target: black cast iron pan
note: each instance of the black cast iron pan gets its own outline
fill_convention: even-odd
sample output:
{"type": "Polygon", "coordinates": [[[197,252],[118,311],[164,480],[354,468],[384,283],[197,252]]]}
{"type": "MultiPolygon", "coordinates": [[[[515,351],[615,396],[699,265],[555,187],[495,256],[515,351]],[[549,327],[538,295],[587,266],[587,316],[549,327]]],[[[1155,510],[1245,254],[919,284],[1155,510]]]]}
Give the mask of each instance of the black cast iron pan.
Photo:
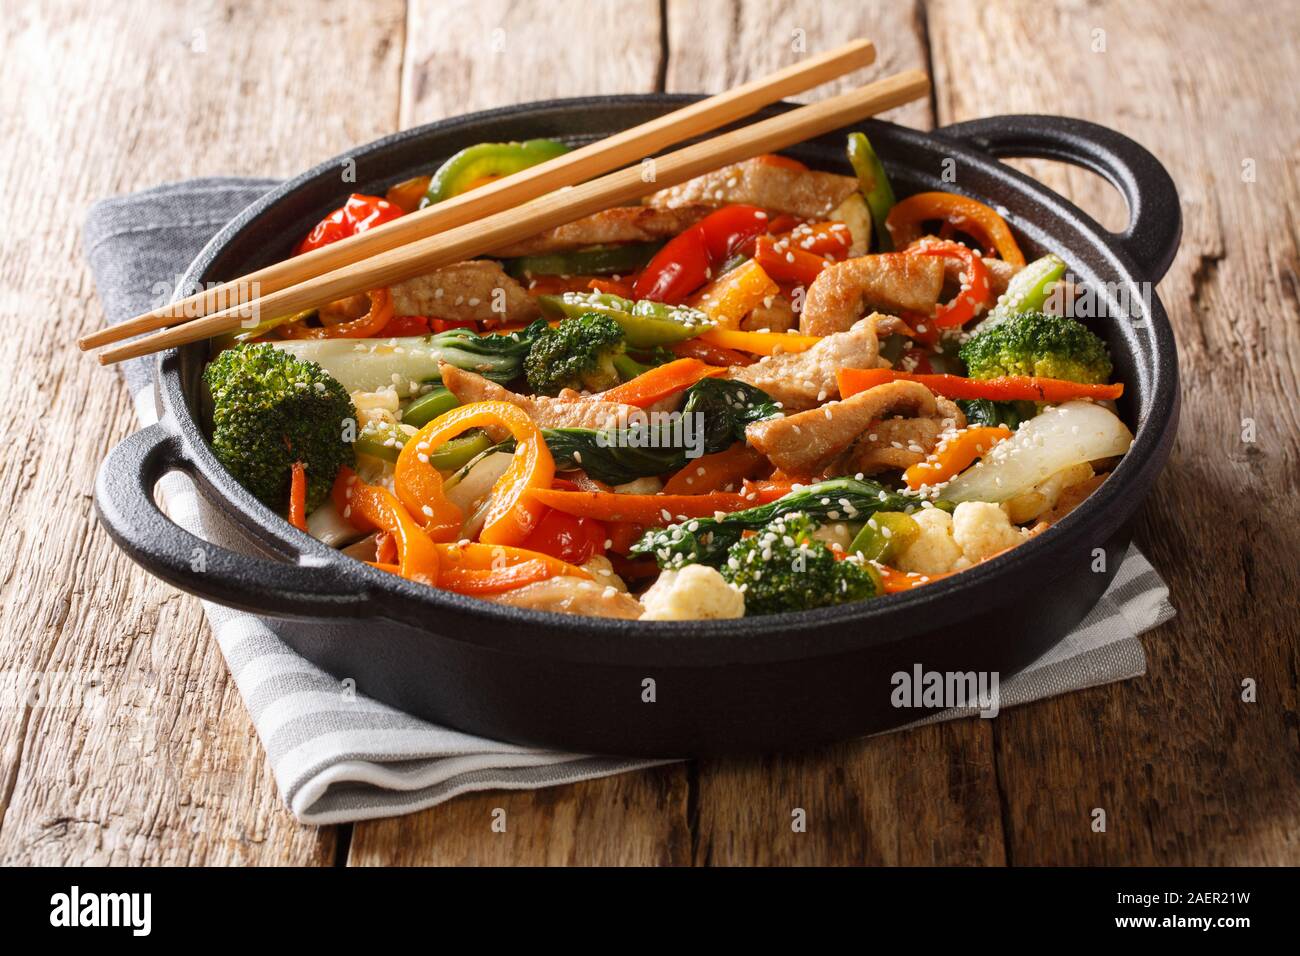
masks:
{"type": "MultiPolygon", "coordinates": [[[[201,597],[260,614],[298,652],[371,696],[445,725],[496,738],[589,753],[683,756],[799,747],[901,725],[926,713],[891,705],[891,675],[899,671],[997,671],[1003,679],[1044,653],[1086,615],[1107,586],[1128,543],[1131,520],[1170,453],[1178,416],[1178,371],[1172,331],[1158,298],[1122,300],[1123,290],[1153,287],[1174,257],[1180,234],[1179,197],[1165,169],[1138,143],[1098,125],[1059,117],[1022,115],[962,123],[928,135],[883,122],[862,123],[901,196],[927,189],[957,190],[1004,209],[1028,256],[1055,250],[1110,313],[1091,323],[1111,344],[1116,377],[1128,386],[1119,410],[1135,431],[1135,442],[1110,479],[1067,519],[1008,554],[914,592],[817,611],[723,622],[641,623],[564,616],[506,608],[407,582],[344,556],[291,527],[241,488],[214,459],[200,426],[200,376],[208,351],[201,343],[162,354],[156,370],[162,420],[118,444],[100,469],[95,493],[101,520],[121,548],[153,574],[201,597]],[[1129,203],[1131,223],[1114,235],[1071,204],[994,157],[1048,157],[1091,168],[1117,185],[1129,203]],[[169,521],[154,504],[152,486],[168,470],[187,472],[214,507],[243,528],[270,558],[255,558],[207,545],[169,521]],[[193,570],[195,548],[205,552],[204,571],[193,570]]],[[[399,133],[332,160],[270,192],[220,232],[190,267],[187,283],[230,279],[279,258],[350,190],[378,193],[474,142],[554,137],[582,143],[675,109],[695,97],[652,95],[550,101],[479,113],[399,133]],[[339,173],[347,159],[356,162],[357,183],[344,183],[339,173]]],[[[811,166],[848,173],[841,132],[788,151],[811,166]]]]}

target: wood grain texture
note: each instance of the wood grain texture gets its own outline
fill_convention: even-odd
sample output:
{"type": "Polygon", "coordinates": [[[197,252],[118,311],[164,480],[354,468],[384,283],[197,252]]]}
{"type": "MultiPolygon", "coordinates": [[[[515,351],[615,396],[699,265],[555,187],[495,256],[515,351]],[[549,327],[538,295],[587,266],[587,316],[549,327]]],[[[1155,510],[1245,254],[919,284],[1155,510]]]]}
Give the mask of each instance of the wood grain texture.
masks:
{"type": "MultiPolygon", "coordinates": [[[[1300,550],[1294,530],[1300,518],[1300,422],[1300,313],[1296,293],[1296,221],[1300,199],[1294,164],[1300,127],[1293,98],[1278,99],[1278,77],[1296,74],[1298,4],[1067,4],[1052,12],[1032,2],[976,4],[944,0],[928,7],[940,122],[1007,112],[1064,112],[1111,126],[1145,143],[1168,167],[1181,191],[1185,221],[1181,252],[1158,290],[1177,332],[1183,381],[1182,423],[1173,456],[1143,514],[1137,540],[1169,583],[1177,620],[1145,637],[1150,672],[1140,679],[1008,711],[996,723],[998,770],[1005,783],[1008,854],[1011,863],[1095,863],[1274,864],[1300,861],[1300,750],[1297,746],[1300,550]],[[998,57],[1033,83],[1008,83],[999,72],[968,68],[998,57]],[[1107,832],[1093,833],[1090,812],[1097,806],[1107,810],[1107,832]],[[1258,682],[1258,702],[1242,702],[1242,680],[1258,682]],[[1253,419],[1256,441],[1242,440],[1253,419]]],[[[1113,190],[1091,174],[1031,163],[1035,173],[1115,227],[1125,218],[1113,190]]]]}
{"type": "Polygon", "coordinates": [[[0,315],[10,339],[0,356],[3,443],[18,453],[0,456],[0,501],[5,502],[6,546],[0,554],[0,671],[97,681],[96,693],[65,708],[5,704],[0,710],[0,862],[104,864],[203,863],[329,863],[334,855],[334,831],[299,827],[276,794],[266,761],[196,601],[150,578],[124,558],[93,519],[91,495],[94,472],[107,449],[138,426],[114,374],[96,369],[71,345],[76,335],[103,321],[80,250],[80,226],[93,199],[188,176],[217,174],[286,175],[388,130],[395,124],[404,19],[400,1],[356,5],[266,2],[239,5],[43,2],[5,6],[0,84],[0,171],[9,192],[9,225],[0,236],[0,315]],[[348,72],[317,71],[308,82],[301,71],[342,35],[365,38],[351,49],[348,72]]]}
{"type": "MultiPolygon", "coordinates": [[[[845,4],[716,0],[635,2],[387,0],[375,3],[113,4],[58,0],[6,9],[0,79],[0,134],[23,147],[0,154],[14,226],[0,233],[0,315],[15,340],[0,355],[0,440],[20,453],[0,458],[8,546],[0,555],[0,671],[90,677],[98,689],[71,708],[0,705],[0,863],[330,863],[344,845],[349,864],[1300,863],[1300,733],[1297,648],[1300,311],[1297,307],[1297,107],[1280,79],[1297,72],[1296,0],[1257,10],[1244,4],[928,0],[845,4]],[[918,129],[1008,111],[1078,114],[1136,137],[1166,162],[1183,192],[1183,249],[1159,291],[1178,333],[1184,383],[1183,422],[1174,456],[1140,522],[1139,541],[1170,584],[1179,618],[1145,638],[1150,672],[1143,678],[1006,711],[995,721],[969,720],[790,756],[684,764],[544,791],[468,795],[424,813],[342,829],[299,827],[281,804],[253,730],[195,601],[154,581],[124,559],[94,524],[89,493],[97,461],[136,424],[117,383],[73,349],[75,334],[102,321],[77,238],[86,205],[97,197],[198,174],[287,174],[393,129],[472,110],[545,97],[656,90],[717,90],[814,51],[863,33],[876,41],[880,60],[857,81],[909,66],[932,70],[935,98],[890,115],[918,129]],[[350,36],[348,70],[304,70],[350,36]],[[1258,703],[1241,702],[1242,679],[1258,681],[1258,703]],[[1091,831],[1094,807],[1107,809],[1107,832],[1091,831]],[[491,830],[494,809],[505,809],[506,833],[491,830]],[[794,809],[805,810],[805,831],[792,830],[794,809]],[[1253,420],[1257,440],[1243,441],[1243,419],[1253,420]]],[[[1126,214],[1115,192],[1091,174],[1034,160],[1020,164],[1117,228],[1126,214]]]]}
{"type": "Polygon", "coordinates": [[[403,128],[483,109],[554,97],[653,92],[661,69],[658,0],[557,0],[476,0],[473,4],[442,0],[409,0],[406,56],[402,77],[401,123],[403,128]]]}
{"type": "Polygon", "coordinates": [[[348,859],[350,865],[635,865],[689,865],[692,855],[687,813],[689,783],[685,766],[677,763],[630,774],[532,791],[496,791],[465,795],[421,814],[354,825],[348,859]]]}

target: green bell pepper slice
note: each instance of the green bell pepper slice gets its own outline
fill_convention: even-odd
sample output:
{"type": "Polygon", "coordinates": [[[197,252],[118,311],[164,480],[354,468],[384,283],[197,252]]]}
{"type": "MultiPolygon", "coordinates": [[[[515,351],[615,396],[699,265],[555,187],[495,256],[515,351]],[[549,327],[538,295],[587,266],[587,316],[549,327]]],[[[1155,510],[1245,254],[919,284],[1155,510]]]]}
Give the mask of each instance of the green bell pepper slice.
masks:
{"type": "Polygon", "coordinates": [[[459,399],[444,387],[437,387],[410,402],[403,411],[402,422],[419,428],[448,411],[460,405],[459,399]]]}
{"type": "MultiPolygon", "coordinates": [[[[492,441],[485,432],[475,429],[451,439],[429,453],[429,463],[442,472],[450,472],[460,468],[476,456],[492,446],[492,441]]],[[[399,428],[387,423],[368,423],[362,430],[354,443],[354,451],[394,463],[409,437],[399,428]]]]}
{"type": "Polygon", "coordinates": [[[849,160],[858,178],[861,190],[871,213],[877,251],[887,252],[893,250],[893,244],[885,225],[886,218],[895,203],[894,194],[883,165],[865,135],[859,131],[849,135],[847,149],[849,160]]]}
{"type": "Polygon", "coordinates": [[[904,549],[921,535],[920,525],[910,516],[902,512],[892,512],[878,511],[863,526],[851,544],[849,550],[860,554],[868,560],[891,564],[904,549]]]}
{"type": "Polygon", "coordinates": [[[507,273],[517,279],[529,276],[630,274],[642,268],[663,244],[656,242],[608,246],[600,246],[574,251],[514,258],[502,262],[507,273]]]}
{"type": "Polygon", "coordinates": [[[434,204],[461,194],[474,182],[485,177],[501,177],[515,173],[567,153],[570,148],[556,140],[535,139],[522,142],[476,144],[461,150],[442,164],[434,174],[422,203],[422,207],[434,204]]]}
{"type": "Polygon", "coordinates": [[[696,337],[716,325],[703,311],[680,305],[672,305],[646,300],[634,301],[610,294],[566,292],[558,295],[542,295],[536,299],[543,314],[552,319],[576,318],[586,313],[594,312],[610,316],[623,328],[627,346],[634,349],[651,349],[696,337]]]}

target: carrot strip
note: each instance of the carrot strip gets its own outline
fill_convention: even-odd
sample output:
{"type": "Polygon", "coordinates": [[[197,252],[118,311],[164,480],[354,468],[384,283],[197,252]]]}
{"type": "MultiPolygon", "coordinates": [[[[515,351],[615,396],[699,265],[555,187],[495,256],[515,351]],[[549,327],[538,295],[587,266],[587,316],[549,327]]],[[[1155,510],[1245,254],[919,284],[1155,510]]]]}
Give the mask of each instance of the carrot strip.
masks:
{"type": "Polygon", "coordinates": [[[568,576],[591,579],[592,575],[584,569],[554,557],[522,548],[467,542],[437,545],[441,562],[438,586],[442,588],[464,594],[488,594],[499,593],[558,576],[568,576]]]}
{"type": "Polygon", "coordinates": [[[820,342],[821,337],[779,332],[753,332],[719,328],[715,327],[701,334],[698,339],[709,344],[728,349],[733,349],[763,355],[774,355],[782,352],[789,353],[803,352],[820,342]]]}
{"type": "Polygon", "coordinates": [[[306,515],[306,465],[302,462],[296,462],[292,465],[290,494],[287,519],[292,525],[302,531],[307,532],[306,515]]]}
{"type": "Polygon", "coordinates": [[[704,455],[689,462],[665,483],[663,493],[667,495],[683,495],[702,494],[722,490],[748,477],[765,459],[760,453],[742,443],[736,443],[729,448],[716,453],[704,455]]]}
{"type": "Polygon", "coordinates": [[[940,573],[928,575],[902,571],[879,564],[878,569],[881,573],[885,594],[900,593],[909,591],[915,588],[947,577],[956,572],[940,573]]]}
{"type": "Polygon", "coordinates": [[[767,480],[745,480],[741,492],[743,496],[753,501],[755,506],[768,503],[793,492],[793,482],[786,480],[769,479],[767,480]]]}
{"type": "Polygon", "coordinates": [[[634,378],[600,394],[600,400],[645,408],[671,395],[688,388],[705,378],[726,374],[726,369],[710,366],[694,358],[682,358],[651,369],[634,378]]]}
{"type": "Polygon", "coordinates": [[[925,385],[937,394],[954,399],[1022,400],[1057,403],[1082,398],[1101,400],[1118,399],[1123,394],[1124,384],[1086,384],[1048,378],[1025,376],[1009,376],[986,379],[973,379],[944,374],[910,374],[887,369],[840,369],[837,376],[841,397],[845,398],[862,391],[897,380],[915,381],[925,385]]]}
{"type": "Polygon", "coordinates": [[[717,512],[731,512],[753,507],[756,503],[740,494],[720,492],[700,495],[647,495],[535,489],[531,491],[532,500],[569,514],[609,521],[638,523],[651,527],[661,527],[685,518],[713,516],[717,512]]]}
{"type": "Polygon", "coordinates": [[[906,469],[903,476],[910,489],[916,490],[925,485],[934,485],[948,480],[964,470],[998,443],[1012,436],[1011,430],[1004,426],[977,426],[964,429],[947,441],[940,444],[926,460],[915,464],[906,469]]]}

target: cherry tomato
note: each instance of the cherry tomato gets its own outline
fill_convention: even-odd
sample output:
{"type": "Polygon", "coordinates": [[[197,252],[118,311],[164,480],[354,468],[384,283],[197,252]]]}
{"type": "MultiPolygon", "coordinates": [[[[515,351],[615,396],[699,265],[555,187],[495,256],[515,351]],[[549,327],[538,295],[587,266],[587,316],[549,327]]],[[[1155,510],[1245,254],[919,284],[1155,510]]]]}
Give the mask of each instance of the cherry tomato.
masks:
{"type": "Polygon", "coordinates": [[[330,214],[313,228],[294,250],[294,255],[310,251],[375,227],[404,215],[402,209],[382,198],[360,194],[351,194],[344,205],[330,214]]]}
{"type": "Polygon", "coordinates": [[[602,522],[589,518],[579,518],[550,508],[543,516],[537,526],[523,543],[522,547],[558,558],[573,564],[580,565],[595,555],[603,555],[605,551],[606,529],[602,522]]]}

